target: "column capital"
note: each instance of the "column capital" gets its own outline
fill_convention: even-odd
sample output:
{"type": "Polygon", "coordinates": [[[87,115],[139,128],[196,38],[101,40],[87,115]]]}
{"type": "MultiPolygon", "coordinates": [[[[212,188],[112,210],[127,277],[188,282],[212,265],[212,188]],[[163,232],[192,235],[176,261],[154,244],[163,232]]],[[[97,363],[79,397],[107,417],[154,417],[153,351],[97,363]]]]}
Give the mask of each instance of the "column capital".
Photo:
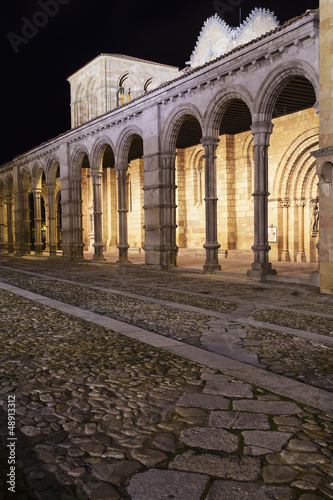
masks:
{"type": "Polygon", "coordinates": [[[167,159],[174,160],[176,158],[177,154],[174,150],[174,152],[170,151],[171,152],[162,152],[161,154],[161,158],[163,159],[167,159]]]}
{"type": "Polygon", "coordinates": [[[296,206],[299,207],[304,207],[305,205],[305,200],[303,199],[297,199],[296,202],[296,206]]]}
{"type": "Polygon", "coordinates": [[[218,143],[219,145],[220,140],[218,137],[210,136],[205,136],[207,137],[202,137],[201,141],[200,141],[203,146],[213,146],[217,147],[218,143]]]}
{"type": "Polygon", "coordinates": [[[129,163],[119,163],[114,166],[114,167],[117,172],[120,171],[125,171],[127,170],[129,165],[127,164],[129,163]]]}
{"type": "Polygon", "coordinates": [[[252,123],[251,127],[251,131],[254,137],[254,145],[264,145],[269,146],[269,138],[271,133],[272,133],[274,125],[269,121],[256,121],[252,123]]]}
{"type": "Polygon", "coordinates": [[[284,208],[289,208],[290,204],[290,201],[287,199],[283,199],[285,200],[281,200],[281,207],[284,208]]]}
{"type": "Polygon", "coordinates": [[[94,183],[94,180],[96,180],[100,179],[103,175],[103,171],[101,170],[95,170],[97,171],[92,170],[91,172],[91,176],[94,183]]]}
{"type": "Polygon", "coordinates": [[[38,187],[32,187],[32,189],[31,190],[34,195],[41,195],[42,191],[42,188],[38,187]]]}

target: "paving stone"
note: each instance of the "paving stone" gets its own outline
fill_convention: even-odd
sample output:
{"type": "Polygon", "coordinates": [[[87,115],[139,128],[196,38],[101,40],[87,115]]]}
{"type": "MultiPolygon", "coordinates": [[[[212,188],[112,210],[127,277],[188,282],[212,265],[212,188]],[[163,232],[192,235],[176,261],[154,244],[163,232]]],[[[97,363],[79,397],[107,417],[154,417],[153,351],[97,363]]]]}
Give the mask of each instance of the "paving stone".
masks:
{"type": "Polygon", "coordinates": [[[108,482],[112,484],[117,485],[124,481],[141,467],[140,463],[136,461],[124,461],[116,463],[105,465],[98,465],[92,468],[92,474],[98,479],[102,481],[108,482]]]}
{"type": "Polygon", "coordinates": [[[210,380],[219,383],[228,382],[232,379],[229,376],[220,374],[210,373],[204,373],[206,372],[202,373],[201,378],[203,380],[210,380]]]}
{"type": "Polygon", "coordinates": [[[177,406],[197,407],[201,408],[212,409],[228,409],[229,405],[229,400],[223,397],[218,395],[198,394],[191,393],[189,394],[185,394],[180,397],[177,403],[177,406]]]}
{"type": "Polygon", "coordinates": [[[152,466],[168,458],[166,454],[160,451],[155,450],[147,448],[137,448],[131,452],[132,457],[147,466],[152,466]]]}
{"type": "Polygon", "coordinates": [[[177,500],[200,500],[208,480],[209,476],[205,475],[174,471],[168,470],[161,470],[151,469],[149,471],[135,475],[130,481],[127,491],[133,500],[168,500],[172,499],[177,500]]]}
{"type": "Polygon", "coordinates": [[[260,463],[259,459],[251,457],[233,457],[227,458],[216,455],[204,453],[200,454],[193,451],[188,451],[183,454],[177,455],[169,465],[169,468],[174,469],[199,473],[208,474],[227,479],[232,479],[240,481],[252,481],[257,480],[260,476],[260,463]]]}
{"type": "Polygon", "coordinates": [[[90,442],[88,443],[83,443],[79,445],[82,450],[86,452],[90,455],[94,457],[97,457],[102,456],[103,453],[105,449],[105,446],[98,444],[90,442]]]}
{"type": "Polygon", "coordinates": [[[244,438],[245,445],[252,446],[265,449],[263,453],[267,453],[267,450],[271,451],[280,451],[283,446],[288,440],[291,436],[291,434],[272,431],[266,431],[257,430],[253,431],[243,431],[242,434],[244,438]]]}
{"type": "Polygon", "coordinates": [[[104,482],[88,482],[83,485],[83,489],[86,494],[91,497],[95,500],[120,500],[121,496],[113,486],[108,483],[104,482]]]}
{"type": "Polygon", "coordinates": [[[218,394],[226,397],[247,398],[252,398],[253,394],[252,385],[239,382],[224,382],[224,383],[208,380],[202,393],[213,394],[218,394]]]}
{"type": "Polygon", "coordinates": [[[281,402],[268,401],[270,402],[263,401],[251,400],[237,400],[233,402],[233,410],[240,411],[252,412],[268,414],[293,414],[302,412],[302,409],[294,403],[286,402],[281,401],[281,402]]]}
{"type": "Polygon", "coordinates": [[[238,450],[239,438],[235,435],[221,428],[207,427],[193,427],[182,432],[178,440],[189,446],[197,447],[209,450],[214,450],[225,451],[230,453],[238,450]]]}
{"type": "Polygon", "coordinates": [[[283,450],[281,454],[282,459],[287,463],[292,465],[296,465],[323,464],[329,462],[329,458],[323,455],[314,453],[299,453],[283,450]]]}
{"type": "Polygon", "coordinates": [[[304,493],[306,494],[302,494],[299,498],[299,500],[323,500],[324,497],[315,494],[309,493],[304,493]]]}
{"type": "Polygon", "coordinates": [[[291,489],[286,487],[264,486],[251,484],[243,482],[227,481],[215,480],[209,492],[206,500],[220,500],[224,499],[233,500],[243,500],[247,498],[255,500],[291,500],[292,496],[291,489]]]}
{"type": "Polygon", "coordinates": [[[263,468],[263,478],[265,483],[289,483],[295,480],[299,474],[299,472],[289,466],[277,465],[268,465],[263,468]]]}
{"type": "Polygon", "coordinates": [[[311,483],[306,481],[299,480],[297,481],[293,481],[291,484],[292,487],[295,487],[302,490],[316,490],[317,488],[317,486],[311,483]]]}
{"type": "Polygon", "coordinates": [[[201,416],[205,417],[207,416],[207,412],[203,409],[201,408],[181,407],[177,407],[179,406],[175,407],[175,411],[180,415],[184,417],[193,416],[201,416]]]}
{"type": "Polygon", "coordinates": [[[290,451],[297,452],[311,453],[315,453],[319,450],[319,446],[318,446],[314,443],[312,441],[308,441],[297,439],[291,439],[289,443],[288,444],[288,448],[290,451]]]}
{"type": "Polygon", "coordinates": [[[277,416],[272,418],[277,425],[288,426],[298,426],[302,424],[302,420],[297,417],[289,416],[277,416]]]}
{"type": "Polygon", "coordinates": [[[153,439],[153,444],[159,449],[166,451],[173,452],[176,448],[175,435],[172,433],[163,433],[153,439]]]}
{"type": "Polygon", "coordinates": [[[261,414],[245,413],[229,411],[215,411],[210,413],[209,425],[216,427],[220,427],[238,429],[270,429],[270,426],[267,415],[261,414]]]}
{"type": "Polygon", "coordinates": [[[20,428],[20,432],[26,436],[31,437],[33,437],[41,435],[42,431],[42,429],[38,427],[30,426],[24,426],[20,428]]]}

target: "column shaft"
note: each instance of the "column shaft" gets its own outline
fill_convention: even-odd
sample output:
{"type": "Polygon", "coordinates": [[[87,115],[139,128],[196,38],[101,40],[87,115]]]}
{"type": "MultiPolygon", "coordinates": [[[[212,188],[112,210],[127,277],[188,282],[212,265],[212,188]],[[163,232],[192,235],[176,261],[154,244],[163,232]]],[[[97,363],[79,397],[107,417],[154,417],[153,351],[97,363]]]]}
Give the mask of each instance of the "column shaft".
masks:
{"type": "Polygon", "coordinates": [[[202,270],[207,273],[212,273],[217,270],[222,269],[218,262],[218,249],[221,247],[217,240],[217,204],[216,169],[216,151],[219,140],[218,138],[206,137],[201,140],[204,148],[205,157],[205,212],[206,234],[206,241],[203,246],[206,251],[206,260],[202,270]]]}
{"type": "Polygon", "coordinates": [[[55,255],[57,250],[56,231],[56,220],[55,197],[55,186],[48,186],[48,194],[49,226],[49,249],[50,255],[55,255]]]}
{"type": "Polygon", "coordinates": [[[93,195],[94,217],[94,240],[95,240],[93,245],[94,249],[94,260],[104,260],[103,247],[103,236],[102,229],[103,219],[102,221],[103,213],[102,188],[102,180],[103,174],[101,170],[96,172],[92,172],[93,195]]]}
{"type": "Polygon", "coordinates": [[[38,254],[42,253],[42,238],[41,221],[42,223],[41,214],[41,189],[37,188],[35,188],[34,190],[33,188],[34,210],[34,218],[35,240],[35,253],[38,254]]]}
{"type": "Polygon", "coordinates": [[[5,196],[5,200],[7,211],[7,230],[8,234],[7,238],[8,252],[13,254],[14,250],[13,221],[12,214],[13,196],[11,195],[7,195],[5,196]]]}
{"type": "Polygon", "coordinates": [[[248,277],[261,280],[268,274],[276,274],[276,270],[273,270],[268,260],[268,253],[271,247],[268,244],[268,197],[270,193],[268,191],[268,155],[269,139],[273,125],[269,122],[254,122],[251,128],[254,139],[254,186],[255,190],[253,194],[254,200],[254,245],[251,247],[254,252],[254,261],[250,269],[247,273],[248,277]]]}
{"type": "Polygon", "coordinates": [[[117,174],[118,196],[118,229],[119,233],[118,238],[118,243],[117,247],[119,252],[119,264],[125,264],[129,263],[128,256],[128,250],[129,246],[128,241],[128,236],[127,217],[128,211],[127,188],[127,178],[126,180],[128,165],[126,164],[121,164],[115,166],[117,174]]]}
{"type": "Polygon", "coordinates": [[[284,261],[290,262],[290,258],[288,240],[288,209],[290,205],[289,201],[284,199],[281,203],[283,219],[283,246],[282,251],[281,260],[284,261]]]}
{"type": "Polygon", "coordinates": [[[305,200],[298,200],[296,201],[296,205],[298,208],[298,250],[296,258],[297,262],[306,262],[306,255],[304,249],[304,212],[305,200]]]}

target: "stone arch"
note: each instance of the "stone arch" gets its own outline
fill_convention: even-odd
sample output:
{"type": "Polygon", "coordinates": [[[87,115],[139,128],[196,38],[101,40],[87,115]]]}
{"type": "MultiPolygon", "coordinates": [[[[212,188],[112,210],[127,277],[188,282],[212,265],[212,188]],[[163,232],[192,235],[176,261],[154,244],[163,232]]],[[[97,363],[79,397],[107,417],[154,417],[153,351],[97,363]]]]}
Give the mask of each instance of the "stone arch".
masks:
{"type": "Polygon", "coordinates": [[[91,160],[90,164],[91,168],[91,171],[97,172],[98,171],[102,171],[102,167],[103,157],[106,147],[109,146],[112,150],[115,156],[115,148],[110,138],[105,136],[99,138],[94,144],[91,150],[91,160]]]}
{"type": "Polygon", "coordinates": [[[48,159],[46,166],[46,180],[47,184],[53,185],[55,183],[56,175],[58,167],[60,167],[60,162],[59,158],[55,155],[48,159]]]}
{"type": "Polygon", "coordinates": [[[32,175],[28,167],[26,165],[20,172],[19,180],[20,186],[20,188],[22,192],[26,192],[28,193],[31,187],[30,185],[29,187],[29,182],[31,185],[32,175]]]}
{"type": "Polygon", "coordinates": [[[126,71],[120,75],[118,80],[117,87],[117,101],[118,106],[124,104],[134,98],[137,97],[138,93],[142,88],[138,79],[134,72],[126,71]]]}
{"type": "Polygon", "coordinates": [[[87,92],[83,85],[79,84],[76,94],[76,126],[79,126],[87,121],[87,92]]]}
{"type": "Polygon", "coordinates": [[[88,114],[87,119],[91,119],[97,116],[98,103],[96,93],[96,86],[95,79],[94,77],[90,77],[90,78],[87,85],[87,92],[88,110],[88,114]]]}
{"type": "Polygon", "coordinates": [[[162,150],[166,152],[175,151],[177,138],[179,131],[187,116],[192,116],[196,118],[201,128],[201,131],[203,131],[203,119],[201,113],[195,105],[189,103],[183,106],[180,106],[170,113],[165,122],[161,136],[162,136],[162,150]]]}
{"type": "Polygon", "coordinates": [[[13,193],[13,176],[10,174],[8,174],[5,179],[4,183],[5,191],[5,195],[12,195],[13,193]]]}
{"type": "Polygon", "coordinates": [[[187,169],[185,165],[185,170],[190,170],[191,179],[193,195],[193,202],[194,206],[198,206],[198,205],[203,203],[204,197],[204,149],[202,145],[198,145],[193,151],[190,158],[187,169]]]}
{"type": "Polygon", "coordinates": [[[233,86],[232,88],[219,91],[216,94],[211,100],[204,115],[204,128],[203,126],[204,136],[218,137],[221,123],[225,112],[231,101],[235,99],[243,101],[249,109],[252,117],[253,103],[253,99],[248,91],[241,86],[233,86]]]}
{"type": "Polygon", "coordinates": [[[301,165],[305,160],[302,161],[303,156],[312,158],[310,155],[310,151],[318,145],[318,132],[316,127],[303,133],[294,140],[284,154],[279,164],[273,184],[273,198],[281,198],[290,197],[287,193],[287,187],[289,184],[294,171],[297,170],[297,166],[301,165]]]}
{"type": "Polygon", "coordinates": [[[281,64],[272,70],[265,79],[258,91],[254,106],[255,118],[259,121],[270,121],[272,118],[274,107],[277,99],[284,86],[296,76],[301,76],[307,79],[312,84],[316,97],[316,102],[318,102],[319,96],[319,81],[318,72],[307,62],[300,60],[293,60],[281,64]]]}
{"type": "Polygon", "coordinates": [[[73,177],[80,178],[81,174],[81,168],[83,157],[86,155],[88,158],[90,163],[90,159],[88,151],[86,147],[82,145],[78,145],[74,150],[71,155],[70,163],[73,177]]]}
{"type": "Polygon", "coordinates": [[[327,183],[332,184],[333,176],[333,165],[330,161],[326,161],[321,167],[321,169],[320,176],[324,183],[327,183]]]}
{"type": "Polygon", "coordinates": [[[116,163],[124,164],[128,164],[128,157],[131,144],[134,136],[139,136],[143,139],[143,131],[137,126],[130,126],[125,128],[120,135],[117,140],[115,152],[116,163]]]}
{"type": "Polygon", "coordinates": [[[41,162],[37,162],[33,165],[32,172],[31,180],[32,182],[32,186],[37,188],[38,186],[39,188],[41,187],[43,171],[45,176],[45,170],[46,170],[44,166],[41,162]]]}

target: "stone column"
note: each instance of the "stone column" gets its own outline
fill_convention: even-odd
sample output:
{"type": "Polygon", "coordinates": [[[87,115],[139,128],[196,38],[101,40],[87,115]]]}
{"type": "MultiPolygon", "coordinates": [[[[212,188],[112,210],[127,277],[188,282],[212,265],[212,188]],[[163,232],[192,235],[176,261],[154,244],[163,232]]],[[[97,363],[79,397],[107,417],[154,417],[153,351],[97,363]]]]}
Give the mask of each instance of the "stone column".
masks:
{"type": "Polygon", "coordinates": [[[9,254],[14,252],[14,242],[13,221],[12,213],[13,209],[13,196],[11,195],[6,195],[5,198],[5,202],[7,210],[7,227],[8,235],[7,239],[8,243],[7,246],[9,254]]]}
{"type": "Polygon", "coordinates": [[[3,247],[4,249],[5,239],[5,226],[4,207],[4,198],[2,197],[0,197],[0,252],[3,247]]]}
{"type": "Polygon", "coordinates": [[[201,141],[204,148],[205,170],[205,213],[206,235],[206,241],[203,246],[206,251],[206,260],[203,269],[205,273],[212,273],[216,270],[222,269],[218,262],[218,249],[221,247],[217,240],[217,202],[216,169],[216,151],[219,140],[218,138],[210,137],[204,137],[201,141]]]}
{"type": "Polygon", "coordinates": [[[35,240],[35,253],[37,254],[41,254],[42,252],[42,238],[41,221],[42,223],[41,214],[41,189],[39,188],[34,188],[33,190],[34,208],[34,218],[35,240]]]}
{"type": "Polygon", "coordinates": [[[102,196],[102,183],[103,171],[92,171],[91,174],[92,178],[93,192],[94,220],[94,240],[95,240],[93,245],[94,249],[94,255],[93,260],[104,260],[103,247],[103,236],[102,229],[103,219],[102,221],[103,214],[102,205],[103,207],[102,196]]]}
{"type": "Polygon", "coordinates": [[[176,221],[176,211],[177,207],[176,202],[176,198],[175,165],[176,153],[170,153],[168,154],[163,154],[162,161],[162,169],[161,202],[161,215],[162,243],[161,250],[164,256],[164,261],[167,268],[177,266],[177,261],[178,247],[176,243],[176,230],[177,226],[176,221]]]}
{"type": "Polygon", "coordinates": [[[64,257],[67,260],[81,259],[83,255],[82,228],[82,209],[81,186],[81,176],[73,177],[65,176],[61,178],[61,202],[62,224],[62,249],[64,257]]]}
{"type": "MultiPolygon", "coordinates": [[[[22,244],[20,249],[22,254],[31,252],[32,242],[31,211],[30,206],[29,193],[22,193],[23,205],[23,232],[21,240],[22,244]]],[[[18,211],[16,211],[15,216],[17,217],[20,215],[18,211]]]]}
{"type": "Polygon", "coordinates": [[[254,191],[253,195],[254,199],[254,245],[251,247],[254,252],[254,261],[250,269],[247,273],[247,277],[260,280],[264,279],[267,274],[276,274],[276,270],[272,269],[268,259],[268,254],[271,247],[268,245],[268,197],[270,193],[268,191],[268,155],[269,139],[273,126],[271,122],[254,122],[251,128],[254,139],[254,191]]]}
{"type": "Polygon", "coordinates": [[[55,195],[55,186],[52,185],[47,187],[48,193],[48,206],[49,218],[48,216],[49,222],[49,249],[50,255],[56,255],[57,246],[56,229],[56,220],[55,195]]]}
{"type": "Polygon", "coordinates": [[[296,258],[297,262],[306,262],[306,255],[304,249],[304,212],[305,200],[299,199],[300,200],[296,200],[296,205],[298,208],[298,250],[296,258]]]}
{"type": "Polygon", "coordinates": [[[290,262],[290,257],[288,243],[288,209],[290,205],[290,204],[289,200],[282,200],[281,203],[283,219],[283,235],[282,233],[283,241],[283,246],[282,250],[281,259],[283,261],[290,262]]]}
{"type": "Polygon", "coordinates": [[[128,164],[119,164],[115,166],[117,174],[118,196],[118,229],[119,233],[118,238],[118,243],[117,247],[119,252],[119,257],[118,264],[125,264],[129,263],[128,256],[128,250],[129,246],[128,241],[128,237],[127,216],[128,212],[127,189],[127,174],[128,164]]]}

